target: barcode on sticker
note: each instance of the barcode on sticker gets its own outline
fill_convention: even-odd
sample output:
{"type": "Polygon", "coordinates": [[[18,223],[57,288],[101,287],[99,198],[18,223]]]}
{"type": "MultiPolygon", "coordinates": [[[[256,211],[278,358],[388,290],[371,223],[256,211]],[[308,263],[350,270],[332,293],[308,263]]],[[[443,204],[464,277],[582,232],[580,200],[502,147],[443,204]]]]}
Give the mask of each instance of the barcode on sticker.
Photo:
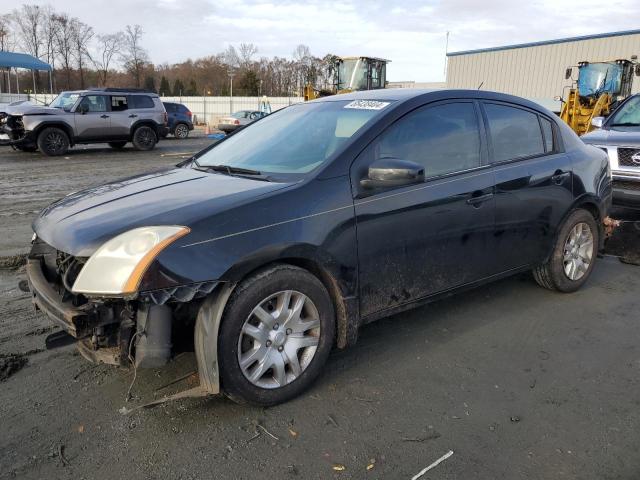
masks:
{"type": "Polygon", "coordinates": [[[355,100],[344,106],[344,108],[356,109],[375,110],[380,110],[388,106],[390,102],[386,102],[371,100],[355,100]]]}

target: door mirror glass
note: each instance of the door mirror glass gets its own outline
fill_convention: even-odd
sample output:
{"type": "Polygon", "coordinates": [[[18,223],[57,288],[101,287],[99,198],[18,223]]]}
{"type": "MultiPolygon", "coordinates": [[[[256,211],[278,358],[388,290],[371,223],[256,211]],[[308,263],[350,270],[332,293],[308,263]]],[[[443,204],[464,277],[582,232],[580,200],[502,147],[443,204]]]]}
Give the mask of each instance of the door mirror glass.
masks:
{"type": "Polygon", "coordinates": [[[602,128],[605,118],[601,116],[597,116],[599,117],[594,117],[591,122],[591,125],[596,128],[602,128]]]}
{"type": "Polygon", "coordinates": [[[372,163],[369,168],[367,177],[361,180],[361,185],[365,188],[381,188],[407,185],[424,182],[425,178],[424,167],[414,162],[399,159],[390,157],[382,158],[372,163]]]}

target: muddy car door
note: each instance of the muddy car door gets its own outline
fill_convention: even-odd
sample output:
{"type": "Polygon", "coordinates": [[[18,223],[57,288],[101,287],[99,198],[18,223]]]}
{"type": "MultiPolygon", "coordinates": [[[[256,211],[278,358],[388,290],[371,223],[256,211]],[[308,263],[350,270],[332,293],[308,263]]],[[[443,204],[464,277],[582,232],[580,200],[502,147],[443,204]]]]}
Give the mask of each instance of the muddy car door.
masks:
{"type": "Polygon", "coordinates": [[[352,184],[355,190],[355,210],[357,225],[361,313],[363,317],[458,286],[479,280],[489,275],[494,244],[494,203],[493,198],[494,178],[486,159],[485,139],[481,131],[479,106],[472,100],[455,100],[423,106],[405,115],[390,126],[359,155],[351,169],[352,184]],[[395,173],[406,171],[406,180],[397,177],[395,173]]]}
{"type": "Polygon", "coordinates": [[[105,95],[85,95],[78,104],[74,112],[74,121],[77,141],[90,140],[95,140],[110,137],[110,115],[108,103],[109,97],[105,95]]]}
{"type": "Polygon", "coordinates": [[[559,225],[573,203],[572,182],[572,163],[569,155],[561,151],[554,122],[535,111],[511,104],[486,101],[482,103],[487,132],[490,160],[494,167],[496,179],[496,253],[503,271],[540,263],[549,252],[559,225]]]}

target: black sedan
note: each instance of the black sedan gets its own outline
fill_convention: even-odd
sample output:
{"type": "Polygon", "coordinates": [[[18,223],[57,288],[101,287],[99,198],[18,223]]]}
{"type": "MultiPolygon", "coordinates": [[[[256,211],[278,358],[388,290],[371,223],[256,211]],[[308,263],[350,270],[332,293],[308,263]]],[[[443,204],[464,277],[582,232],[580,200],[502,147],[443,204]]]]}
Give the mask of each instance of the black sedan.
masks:
{"type": "Polygon", "coordinates": [[[174,168],[134,177],[71,194],[47,207],[33,223],[34,237],[27,267],[34,303],[69,335],[50,339],[51,346],[70,339],[91,360],[126,365],[130,358],[140,367],[161,365],[171,359],[174,334],[192,330],[200,380],[196,394],[224,393],[236,401],[264,405],[286,401],[302,392],[319,375],[332,347],[344,348],[355,343],[361,325],[459,291],[527,270],[543,288],[573,293],[587,281],[603,241],[602,223],[611,202],[610,169],[605,152],[585,144],[549,111],[523,99],[491,92],[444,90],[434,92],[404,89],[363,92],[328,97],[282,109],[217,143],[174,168]]]}

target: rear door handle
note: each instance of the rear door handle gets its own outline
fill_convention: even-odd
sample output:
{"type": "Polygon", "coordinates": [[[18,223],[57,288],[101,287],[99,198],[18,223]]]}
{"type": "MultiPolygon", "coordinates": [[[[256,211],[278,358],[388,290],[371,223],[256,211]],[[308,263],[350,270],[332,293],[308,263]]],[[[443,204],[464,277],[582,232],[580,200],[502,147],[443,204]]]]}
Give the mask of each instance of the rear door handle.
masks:
{"type": "Polygon", "coordinates": [[[481,204],[493,198],[495,194],[491,193],[485,193],[487,194],[476,195],[478,196],[473,196],[470,198],[466,200],[466,203],[473,206],[477,208],[481,206],[481,204]]]}
{"type": "Polygon", "coordinates": [[[129,117],[130,118],[135,118],[139,115],[134,114],[130,114],[129,117]]]}
{"type": "Polygon", "coordinates": [[[563,172],[559,170],[554,173],[554,174],[551,178],[552,182],[557,185],[561,185],[571,174],[570,172],[563,172]]]}
{"type": "Polygon", "coordinates": [[[104,114],[99,118],[109,118],[109,115],[104,114]]]}

